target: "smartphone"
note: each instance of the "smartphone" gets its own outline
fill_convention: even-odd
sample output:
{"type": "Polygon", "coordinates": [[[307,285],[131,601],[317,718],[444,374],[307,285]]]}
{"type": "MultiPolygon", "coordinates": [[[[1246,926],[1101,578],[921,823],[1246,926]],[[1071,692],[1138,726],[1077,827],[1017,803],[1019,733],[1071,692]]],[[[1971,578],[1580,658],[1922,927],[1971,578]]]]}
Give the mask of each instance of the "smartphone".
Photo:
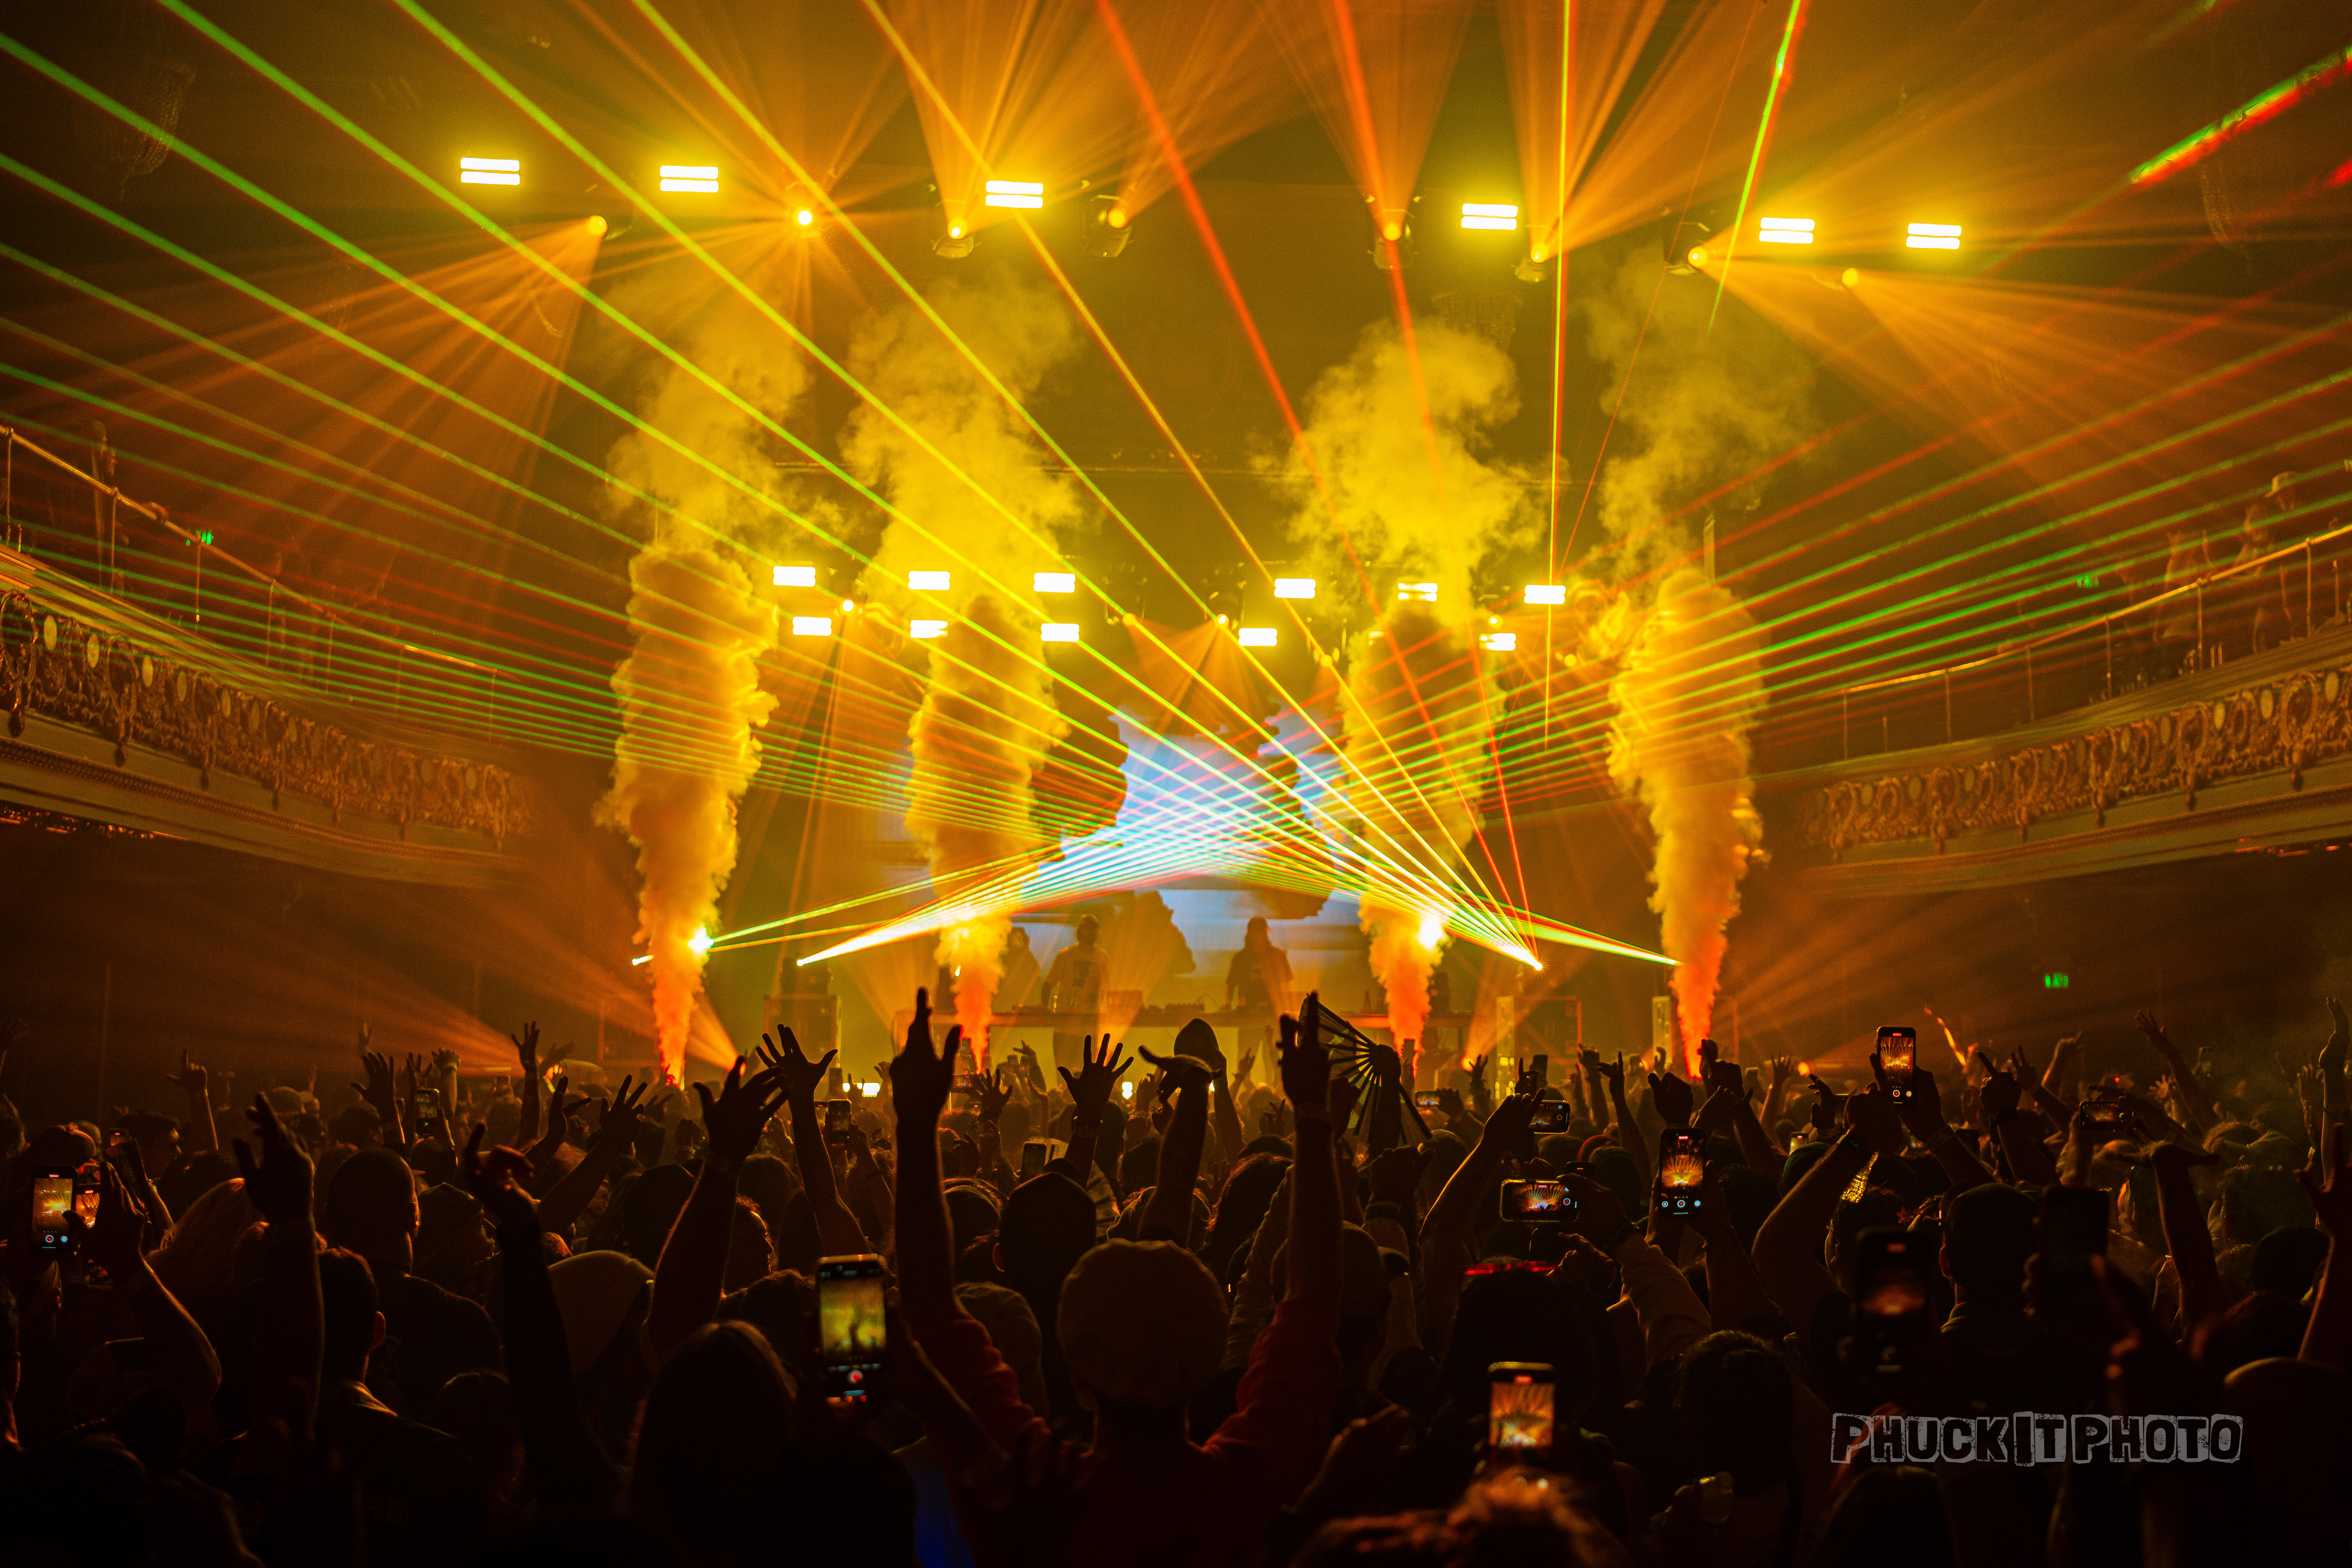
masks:
{"type": "Polygon", "coordinates": [[[1047,1142],[1040,1140],[1030,1140],[1024,1144],[1019,1171],[1019,1180],[1025,1181],[1043,1173],[1050,1153],[1047,1142]]]}
{"type": "Polygon", "coordinates": [[[817,1298],[820,1358],[824,1368],[825,1398],[836,1405],[867,1404],[884,1364],[887,1348],[884,1264],[879,1255],[862,1254],[821,1258],[817,1265],[817,1298]]]}
{"type": "Polygon", "coordinates": [[[418,1126],[438,1121],[441,1116],[441,1106],[439,1093],[433,1089],[420,1088],[414,1094],[413,1113],[418,1126]]]}
{"type": "Polygon", "coordinates": [[[68,1218],[76,1210],[77,1172],[72,1168],[56,1167],[41,1170],[34,1178],[32,1224],[37,1253],[51,1255],[69,1254],[76,1249],[76,1237],[68,1218]]]}
{"type": "Polygon", "coordinates": [[[1704,1180],[1704,1135],[1685,1130],[1667,1129],[1661,1133],[1654,1203],[1658,1214],[1683,1217],[1698,1212],[1701,1205],[1699,1188],[1704,1180]]]}
{"type": "Polygon", "coordinates": [[[2105,1139],[2122,1135],[2126,1109],[2116,1101],[2102,1099],[2087,1101],[2084,1108],[2084,1126],[2085,1132],[2095,1138],[2105,1139]]]}
{"type": "Polygon", "coordinates": [[[1857,1352],[1866,1371],[1899,1372],[1904,1344],[1932,1330],[1930,1283],[1927,1271],[1934,1264],[1935,1245],[1923,1237],[1896,1227],[1874,1227],[1858,1235],[1854,1333],[1857,1352]]]}
{"type": "Polygon", "coordinates": [[[2039,1307],[2045,1310],[2095,1287],[2087,1259],[2106,1253],[2110,1198],[2103,1189],[2053,1186],[2044,1191],[2038,1244],[2039,1307]]]}
{"type": "Polygon", "coordinates": [[[1565,1100],[1544,1100],[1538,1102],[1531,1115],[1528,1127],[1531,1133],[1539,1134],[1565,1132],[1570,1125],[1570,1109],[1565,1100]]]}
{"type": "Polygon", "coordinates": [[[824,1100],[824,1140],[829,1144],[846,1144],[852,1122],[853,1109],[851,1102],[845,1099],[824,1100]]]}
{"type": "Polygon", "coordinates": [[[1887,1026],[1877,1030],[1876,1047],[1888,1085],[1890,1098],[1897,1106],[1911,1101],[1915,1092],[1913,1076],[1916,1064],[1916,1030],[1909,1026],[1887,1026]]]}
{"type": "Polygon", "coordinates": [[[1555,1180],[1507,1181],[1501,1184],[1500,1214],[1504,1219],[1545,1224],[1565,1224],[1573,1222],[1578,1213],[1577,1201],[1562,1181],[1555,1180]]]}
{"type": "Polygon", "coordinates": [[[1502,1362],[1490,1364],[1490,1397],[1487,1453],[1490,1462],[1548,1468],[1552,1461],[1555,1438],[1555,1378],[1552,1365],[1537,1363],[1502,1362]]]}
{"type": "Polygon", "coordinates": [[[1425,1113],[1442,1111],[1442,1092],[1434,1090],[1416,1091],[1414,1098],[1414,1103],[1417,1109],[1425,1113]]]}
{"type": "Polygon", "coordinates": [[[951,1083],[951,1093],[958,1096],[977,1098],[982,1092],[984,1080],[980,1074],[966,1072],[954,1075],[951,1083]]]}

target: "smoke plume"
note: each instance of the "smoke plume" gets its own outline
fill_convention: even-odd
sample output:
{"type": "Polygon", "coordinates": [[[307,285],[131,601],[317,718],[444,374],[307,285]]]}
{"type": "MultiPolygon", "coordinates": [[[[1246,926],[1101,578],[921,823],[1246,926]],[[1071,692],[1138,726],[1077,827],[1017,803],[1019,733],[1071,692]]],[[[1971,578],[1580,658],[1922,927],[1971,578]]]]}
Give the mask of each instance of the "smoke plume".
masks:
{"type": "MultiPolygon", "coordinates": [[[[849,351],[851,371],[912,428],[909,432],[868,405],[854,414],[841,437],[845,465],[888,496],[898,512],[887,528],[866,581],[866,595],[901,617],[948,619],[946,635],[929,643],[926,694],[911,725],[913,764],[906,826],[926,847],[935,894],[952,899],[960,885],[1034,868],[1054,847],[1034,818],[1032,782],[1064,730],[1043,658],[1033,574],[1064,565],[1050,529],[1077,527],[1085,516],[1070,481],[1043,469],[1040,451],[1021,418],[928,321],[906,307],[866,321],[849,351]],[[907,587],[908,571],[949,571],[946,595],[917,594],[907,587]]],[[[1046,292],[1008,281],[971,287],[949,280],[929,290],[931,306],[1013,395],[1025,398],[1076,342],[1070,319],[1046,292]]],[[[1013,910],[978,908],[941,933],[937,960],[954,969],[957,1020],[984,1063],[987,1026],[1013,910]]]]}
{"type": "MultiPolygon", "coordinates": [[[[1345,795],[1379,855],[1417,861],[1420,880],[1434,882],[1467,843],[1491,767],[1491,722],[1473,632],[1481,566],[1529,535],[1534,515],[1522,476],[1486,457],[1491,431],[1517,413],[1515,366],[1502,348],[1487,338],[1424,319],[1411,351],[1391,323],[1368,327],[1349,359],[1324,373],[1306,402],[1305,452],[1287,451],[1278,473],[1296,503],[1291,532],[1310,544],[1324,579],[1351,585],[1365,573],[1391,610],[1354,652],[1345,742],[1345,795]],[[1433,584],[1433,596],[1390,600],[1399,583],[1433,584]]],[[[1444,911],[1391,887],[1364,896],[1360,920],[1371,939],[1371,967],[1386,989],[1394,1039],[1419,1040],[1428,1011],[1428,981],[1444,950],[1444,911]]]]}
{"type": "Polygon", "coordinates": [[[1727,941],[1726,927],[1740,908],[1739,882],[1760,853],[1761,822],[1753,805],[1749,732],[1764,704],[1759,632],[1734,595],[1687,567],[1668,576],[1612,688],[1617,709],[1608,752],[1612,778],[1645,807],[1655,843],[1651,908],[1662,915],[1662,948],[1678,964],[1671,976],[1686,1062],[1696,1062],[1698,1042],[1708,1034],[1727,941]]]}

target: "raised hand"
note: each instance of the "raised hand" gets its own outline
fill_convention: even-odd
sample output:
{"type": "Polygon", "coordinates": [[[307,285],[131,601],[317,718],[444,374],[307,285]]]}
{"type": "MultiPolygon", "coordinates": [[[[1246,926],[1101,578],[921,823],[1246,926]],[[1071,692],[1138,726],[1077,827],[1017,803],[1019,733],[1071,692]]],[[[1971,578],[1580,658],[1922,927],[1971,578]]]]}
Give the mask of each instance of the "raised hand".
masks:
{"type": "Polygon", "coordinates": [[[1596,1051],[1587,1051],[1582,1054],[1589,1058],[1586,1070],[1596,1075],[1605,1087],[1613,1100],[1622,1098],[1624,1092],[1626,1066],[1623,1053],[1620,1052],[1613,1060],[1603,1062],[1596,1051]]]}
{"type": "Polygon", "coordinates": [[[745,1061],[740,1058],[728,1073],[716,1098],[706,1084],[698,1081],[691,1086],[701,1105],[701,1119],[707,1136],[706,1160],[726,1173],[737,1172],[756,1148],[760,1138],[786,1090],[772,1068],[745,1079],[745,1061]]]}
{"type": "Polygon", "coordinates": [[[2346,1069],[2347,1051],[2352,1051],[2352,1023],[2348,1023],[2346,1009],[2336,998],[2329,997],[2325,1000],[2332,1019],[2332,1031],[2318,1058],[2318,1064],[2323,1072],[2340,1073],[2346,1069]]]}
{"type": "Polygon", "coordinates": [[[2325,1155],[2315,1143],[2305,1167],[2294,1174],[2313,1205],[2319,1226],[2328,1234],[2332,1243],[2341,1244],[2352,1238],[2352,1160],[2347,1160],[2347,1125],[2339,1122],[2329,1125],[2324,1137],[2325,1155]]]}
{"type": "Polygon", "coordinates": [[[1744,1086],[1717,1086],[1699,1108],[1695,1120],[1691,1124],[1693,1130],[1701,1132],[1711,1132],[1731,1125],[1745,1100],[1744,1086]]]}
{"type": "Polygon", "coordinates": [[[457,1163],[462,1184],[483,1205],[499,1229],[538,1226],[538,1206],[522,1184],[532,1174],[529,1159],[515,1151],[499,1146],[485,1152],[481,1147],[487,1128],[477,1122],[457,1163]]]}
{"type": "Polygon", "coordinates": [[[1137,1055],[1160,1070],[1162,1079],[1160,1088],[1160,1099],[1166,1100],[1180,1090],[1189,1089],[1206,1089],[1216,1076],[1217,1068],[1208,1062],[1197,1058],[1183,1056],[1160,1056],[1146,1048],[1139,1048],[1137,1055]]]}
{"type": "Polygon", "coordinates": [[[978,1117],[981,1121],[992,1123],[998,1121],[1013,1093],[1007,1067],[1000,1064],[990,1072],[980,1077],[978,1097],[978,1117]]]}
{"type": "MultiPolygon", "coordinates": [[[[935,1126],[951,1094],[955,1063],[961,1041],[960,1026],[950,1028],[942,1049],[934,1050],[931,1036],[929,990],[919,988],[913,1015],[901,1052],[889,1063],[888,1075],[900,1127],[922,1129],[935,1126]]],[[[799,1055],[796,1044],[792,1054],[799,1055]]]]}
{"type": "Polygon", "coordinates": [[[1979,1058],[1986,1069],[1984,1080],[1979,1089],[1979,1099],[1989,1128],[1993,1121],[2017,1109],[2021,1087],[2014,1075],[1994,1065],[1990,1058],[1979,1051],[1979,1058]]]}
{"type": "Polygon", "coordinates": [[[510,1035],[509,1038],[515,1047],[520,1067],[520,1077],[525,1079],[532,1079],[537,1073],[540,1037],[540,1029],[536,1022],[527,1022],[519,1035],[510,1035]]]}
{"type": "Polygon", "coordinates": [[[202,1099],[206,1093],[208,1083],[206,1069],[203,1066],[193,1063],[188,1051],[182,1049],[182,1068],[178,1074],[166,1073],[166,1081],[180,1089],[192,1099],[202,1099]]]}
{"type": "Polygon", "coordinates": [[[244,1139],[232,1140],[232,1150],[244,1182],[243,1194],[272,1226],[311,1226],[312,1163],[286,1135],[265,1097],[257,1094],[247,1114],[254,1127],[255,1146],[249,1147],[244,1139]]]}
{"type": "MultiPolygon", "coordinates": [[[[782,1090],[786,1103],[797,1106],[813,1102],[814,1091],[824,1081],[825,1072],[837,1057],[837,1050],[827,1052],[820,1060],[810,1062],[790,1027],[780,1027],[774,1039],[763,1034],[756,1055],[782,1090]]],[[[924,1005],[924,993],[918,991],[918,1021],[927,1048],[929,1044],[928,1009],[924,1005]]],[[[914,1037],[911,1028],[908,1037],[910,1045],[914,1037]]],[[[898,1075],[893,1066],[894,1086],[898,1075]]]]}
{"type": "Polygon", "coordinates": [[[1794,1073],[1794,1065],[1790,1058],[1783,1057],[1769,1058],[1767,1064],[1769,1074],[1769,1092],[1775,1099],[1782,1088],[1794,1073]]]}
{"type": "Polygon", "coordinates": [[[2154,1014],[2146,1008],[2135,1013],[2135,1023],[2154,1047],[2169,1060],[2177,1059],[2179,1055],[2179,1047],[2170,1039],[2154,1014]]]}
{"type": "Polygon", "coordinates": [[[1074,1102],[1074,1119],[1081,1123],[1097,1121],[1129,1062],[1121,1047],[1116,1047],[1106,1033],[1097,1050],[1094,1037],[1086,1037],[1082,1051],[1082,1069],[1076,1078],[1066,1068],[1056,1068],[1074,1102]]]}
{"type": "MultiPolygon", "coordinates": [[[[383,1140],[387,1147],[399,1147],[403,1142],[404,1119],[401,1115],[393,1061],[388,1054],[363,1050],[361,1058],[366,1080],[365,1085],[353,1084],[350,1087],[378,1112],[383,1140]]],[[[365,1027],[361,1031],[365,1038],[365,1027]]]]}
{"type": "Polygon", "coordinates": [[[587,1101],[588,1096],[567,1097],[568,1076],[560,1075],[555,1079],[548,1108],[548,1128],[543,1142],[551,1149],[559,1146],[570,1137],[572,1118],[587,1101]]]}
{"type": "Polygon", "coordinates": [[[1692,1087],[1670,1070],[1662,1074],[1654,1072],[1649,1075],[1648,1080],[1659,1116],[1668,1126],[1680,1127],[1689,1125],[1694,1099],[1692,1087]]]}
{"type": "Polygon", "coordinates": [[[651,1081],[631,1087],[635,1081],[632,1076],[625,1076],[617,1091],[611,1097],[599,1102],[597,1110],[598,1137],[617,1145],[625,1152],[633,1148],[639,1126],[647,1112],[643,1103],[651,1081]]]}
{"type": "Polygon", "coordinates": [[[1310,993],[1302,1010],[1306,1023],[1286,1015],[1279,1020],[1278,1067],[1284,1091],[1299,1118],[1331,1117],[1332,1086],[1328,1056],[1321,1041],[1319,994],[1310,993]]]}

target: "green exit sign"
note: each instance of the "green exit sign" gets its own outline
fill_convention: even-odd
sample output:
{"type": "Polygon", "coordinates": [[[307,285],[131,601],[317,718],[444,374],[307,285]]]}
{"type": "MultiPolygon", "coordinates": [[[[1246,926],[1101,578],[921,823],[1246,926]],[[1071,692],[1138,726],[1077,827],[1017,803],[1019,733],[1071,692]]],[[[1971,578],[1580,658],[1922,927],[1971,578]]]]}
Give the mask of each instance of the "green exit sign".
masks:
{"type": "Polygon", "coordinates": [[[2070,975],[2063,972],[2050,972],[2043,974],[2042,981],[2046,990],[2061,990],[2070,988],[2070,975]]]}

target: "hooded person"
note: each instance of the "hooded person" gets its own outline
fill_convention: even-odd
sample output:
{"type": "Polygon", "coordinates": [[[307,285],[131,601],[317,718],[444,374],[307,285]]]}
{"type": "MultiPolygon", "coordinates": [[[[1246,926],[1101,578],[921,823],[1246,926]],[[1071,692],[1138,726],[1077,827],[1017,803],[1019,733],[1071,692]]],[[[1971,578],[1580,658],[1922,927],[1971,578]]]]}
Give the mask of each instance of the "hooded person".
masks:
{"type": "Polygon", "coordinates": [[[652,1294],[653,1271],[624,1252],[602,1250],[580,1253],[550,1266],[547,1276],[562,1317],[571,1366],[591,1424],[609,1454],[626,1454],[638,1400],[647,1392],[651,1374],[640,1341],[652,1294]]]}

